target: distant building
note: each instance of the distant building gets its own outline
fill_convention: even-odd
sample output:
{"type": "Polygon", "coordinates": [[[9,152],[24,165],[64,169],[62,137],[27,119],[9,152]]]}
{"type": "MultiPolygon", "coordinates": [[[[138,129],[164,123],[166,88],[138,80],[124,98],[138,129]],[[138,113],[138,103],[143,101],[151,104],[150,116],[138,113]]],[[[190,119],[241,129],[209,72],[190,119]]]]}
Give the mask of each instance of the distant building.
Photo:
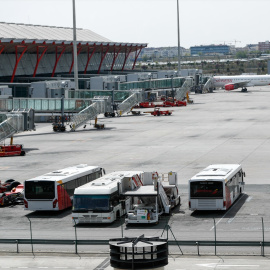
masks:
{"type": "Polygon", "coordinates": [[[258,51],[259,49],[259,48],[258,44],[247,44],[246,47],[248,51],[258,51]]]}
{"type": "Polygon", "coordinates": [[[264,41],[266,42],[260,42],[258,43],[258,47],[259,51],[263,52],[268,51],[270,50],[270,42],[268,41],[264,41]]]}
{"type": "Polygon", "coordinates": [[[200,45],[202,46],[196,46],[190,47],[191,55],[216,55],[218,54],[225,55],[230,53],[230,46],[226,45],[205,45],[207,46],[200,45]]]}
{"type": "MultiPolygon", "coordinates": [[[[144,57],[155,59],[160,58],[173,58],[178,56],[178,47],[149,47],[147,48],[143,48],[140,54],[139,59],[141,59],[144,57]]],[[[182,47],[180,47],[180,52],[182,56],[190,52],[186,49],[182,47]]]]}

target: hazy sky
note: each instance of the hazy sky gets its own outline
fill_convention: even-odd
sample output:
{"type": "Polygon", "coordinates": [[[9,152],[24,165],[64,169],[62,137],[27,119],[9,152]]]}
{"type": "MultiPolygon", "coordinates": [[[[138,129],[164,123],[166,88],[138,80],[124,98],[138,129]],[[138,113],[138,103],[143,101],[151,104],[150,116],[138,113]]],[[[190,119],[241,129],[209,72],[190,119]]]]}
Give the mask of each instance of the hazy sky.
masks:
{"type": "MultiPolygon", "coordinates": [[[[148,43],[148,47],[177,46],[177,0],[76,0],[76,7],[77,27],[91,30],[115,42],[148,43]]],[[[270,33],[268,29],[270,22],[270,0],[179,0],[180,12],[180,18],[181,46],[188,48],[195,45],[218,44],[232,44],[238,47],[270,39],[270,33]]],[[[31,24],[72,27],[72,0],[0,0],[1,9],[0,13],[2,22],[9,22],[31,24]]]]}

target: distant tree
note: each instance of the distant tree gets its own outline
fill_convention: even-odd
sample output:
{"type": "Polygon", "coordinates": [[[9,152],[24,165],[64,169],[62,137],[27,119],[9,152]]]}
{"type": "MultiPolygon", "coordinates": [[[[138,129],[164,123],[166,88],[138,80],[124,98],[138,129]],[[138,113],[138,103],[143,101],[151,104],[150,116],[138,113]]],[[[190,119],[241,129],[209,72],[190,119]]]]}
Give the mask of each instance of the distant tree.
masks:
{"type": "Polygon", "coordinates": [[[144,71],[145,70],[149,68],[145,65],[141,65],[143,66],[141,67],[144,71]]]}
{"type": "Polygon", "coordinates": [[[239,58],[247,58],[247,53],[244,51],[239,51],[236,53],[236,57],[239,58]]]}
{"type": "Polygon", "coordinates": [[[142,59],[145,63],[148,59],[147,55],[144,55],[142,58],[142,59]]]}

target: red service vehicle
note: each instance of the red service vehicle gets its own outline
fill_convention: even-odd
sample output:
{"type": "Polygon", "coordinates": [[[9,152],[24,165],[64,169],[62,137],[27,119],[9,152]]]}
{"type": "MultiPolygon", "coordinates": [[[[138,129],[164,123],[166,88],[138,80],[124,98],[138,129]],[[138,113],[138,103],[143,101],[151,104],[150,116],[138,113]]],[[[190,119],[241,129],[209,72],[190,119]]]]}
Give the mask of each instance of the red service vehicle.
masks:
{"type": "Polygon", "coordinates": [[[156,105],[152,102],[142,102],[139,104],[139,108],[154,108],[156,105]]]}
{"type": "Polygon", "coordinates": [[[169,107],[182,106],[186,106],[186,102],[185,101],[175,100],[177,101],[172,102],[174,101],[164,101],[163,105],[164,104],[165,106],[163,107],[169,107]]]}
{"type": "Polygon", "coordinates": [[[25,155],[25,151],[23,150],[23,146],[18,144],[13,144],[15,145],[0,145],[0,157],[7,156],[23,156],[25,155]]]}
{"type": "Polygon", "coordinates": [[[165,115],[165,116],[173,114],[172,113],[172,111],[168,110],[161,111],[160,108],[155,108],[154,111],[150,112],[146,112],[144,113],[149,113],[154,116],[156,116],[165,115]]]}
{"type": "Polygon", "coordinates": [[[161,104],[157,104],[156,107],[171,107],[182,106],[186,106],[186,101],[179,101],[181,100],[172,101],[166,100],[168,101],[165,101],[161,104]]]}

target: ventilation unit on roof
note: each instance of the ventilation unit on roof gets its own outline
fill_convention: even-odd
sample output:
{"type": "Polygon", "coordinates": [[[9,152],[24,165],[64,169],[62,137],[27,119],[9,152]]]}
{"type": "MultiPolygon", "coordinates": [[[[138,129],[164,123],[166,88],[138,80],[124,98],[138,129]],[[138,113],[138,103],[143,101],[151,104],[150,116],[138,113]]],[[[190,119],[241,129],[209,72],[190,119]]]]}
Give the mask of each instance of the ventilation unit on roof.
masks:
{"type": "Polygon", "coordinates": [[[80,164],[75,167],[79,168],[84,168],[88,166],[87,164],[80,164]]]}

